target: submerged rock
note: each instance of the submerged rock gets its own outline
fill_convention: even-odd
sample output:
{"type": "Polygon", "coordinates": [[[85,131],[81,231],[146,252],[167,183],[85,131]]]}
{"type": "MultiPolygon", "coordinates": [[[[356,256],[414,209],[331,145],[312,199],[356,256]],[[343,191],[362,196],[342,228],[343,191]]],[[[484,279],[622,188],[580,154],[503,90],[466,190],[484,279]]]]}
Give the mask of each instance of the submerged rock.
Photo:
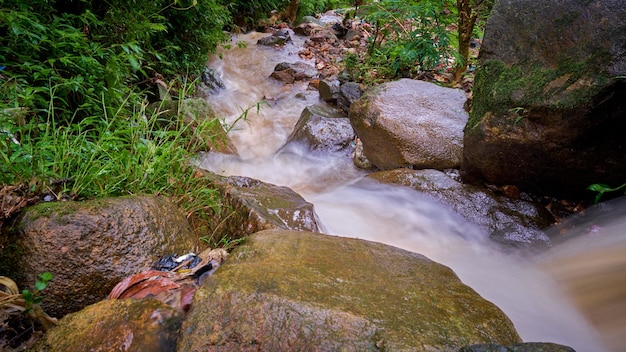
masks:
{"type": "Polygon", "coordinates": [[[214,350],[305,351],[309,350],[332,351],[346,350],[353,351],[454,351],[469,344],[486,343],[509,344],[521,342],[510,320],[496,307],[460,281],[453,271],[418,254],[378,243],[305,232],[288,231],[276,229],[255,233],[246,244],[237,248],[216,274],[208,278],[196,293],[192,307],[182,328],[178,348],[181,352],[214,350]]]}
{"type": "Polygon", "coordinates": [[[15,279],[19,287],[28,288],[34,287],[38,274],[47,271],[52,273],[53,279],[45,290],[45,297],[42,306],[49,315],[59,317],[104,299],[112,288],[125,277],[147,269],[165,253],[186,253],[200,245],[199,240],[193,234],[185,216],[173,203],[164,197],[150,196],[131,196],[80,202],[66,202],[44,203],[25,209],[17,224],[9,234],[1,238],[0,267],[4,269],[0,274],[15,279]]]}
{"type": "Polygon", "coordinates": [[[318,76],[318,73],[315,67],[303,62],[289,63],[284,62],[276,65],[274,70],[275,71],[271,73],[270,77],[288,84],[294,83],[296,81],[303,81],[312,79],[318,76]]]}
{"type": "Polygon", "coordinates": [[[387,170],[402,167],[442,169],[458,167],[461,161],[462,151],[463,130],[468,117],[463,108],[466,97],[464,92],[458,89],[444,88],[428,82],[406,79],[383,84],[368,91],[351,105],[349,116],[352,124],[364,147],[364,153],[373,165],[382,170],[387,170]]]}
{"type": "Polygon", "coordinates": [[[542,230],[553,223],[554,219],[544,207],[521,199],[513,199],[495,194],[487,189],[482,189],[476,186],[460,183],[444,173],[436,170],[420,170],[398,169],[378,172],[369,175],[367,177],[381,182],[406,186],[427,194],[438,202],[453,210],[471,223],[477,225],[487,233],[495,241],[509,245],[542,248],[550,244],[550,239],[542,230]]]}

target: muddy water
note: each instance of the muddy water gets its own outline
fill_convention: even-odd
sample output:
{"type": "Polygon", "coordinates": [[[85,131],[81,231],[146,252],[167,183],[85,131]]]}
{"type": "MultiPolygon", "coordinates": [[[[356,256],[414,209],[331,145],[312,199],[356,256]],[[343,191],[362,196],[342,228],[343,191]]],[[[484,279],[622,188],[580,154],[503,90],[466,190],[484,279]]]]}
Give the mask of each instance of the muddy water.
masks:
{"type": "Polygon", "coordinates": [[[218,154],[204,155],[198,162],[202,167],[220,174],[248,176],[275,184],[291,187],[314,205],[325,233],[334,235],[358,238],[385,243],[423,254],[452,268],[463,281],[484,297],[497,305],[511,318],[524,341],[539,341],[561,343],[572,347],[579,351],[608,351],[601,343],[598,334],[579,310],[575,308],[551,273],[529,261],[500,253],[486,240],[486,235],[448,210],[423,198],[416,192],[407,189],[377,184],[363,179],[364,172],[353,167],[351,160],[344,156],[314,155],[295,148],[278,152],[297,121],[304,106],[320,103],[317,91],[307,89],[307,84],[287,86],[268,78],[276,64],[284,61],[291,62],[300,61],[297,53],[304,39],[295,37],[295,43],[279,49],[256,46],[256,41],[265,34],[251,33],[233,39],[232,49],[221,51],[222,58],[215,57],[210,63],[222,76],[227,88],[207,98],[227,125],[232,126],[231,135],[240,153],[240,157],[218,154]],[[262,104],[257,114],[255,104],[265,98],[270,104],[262,104]],[[237,41],[246,42],[246,48],[237,48],[237,41]]]}

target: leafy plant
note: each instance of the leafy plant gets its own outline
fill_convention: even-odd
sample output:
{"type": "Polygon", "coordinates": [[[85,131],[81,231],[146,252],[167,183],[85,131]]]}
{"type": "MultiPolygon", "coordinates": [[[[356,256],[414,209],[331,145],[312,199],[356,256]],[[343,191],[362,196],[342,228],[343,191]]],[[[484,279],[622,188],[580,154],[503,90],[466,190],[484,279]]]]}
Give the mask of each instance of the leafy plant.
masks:
{"type": "Polygon", "coordinates": [[[445,2],[436,0],[424,1],[412,1],[384,0],[361,7],[365,13],[365,20],[373,25],[373,33],[370,39],[366,56],[361,58],[349,58],[346,65],[359,80],[373,82],[411,76],[421,71],[432,70],[448,57],[452,55],[450,45],[450,36],[445,27],[451,22],[451,17],[445,15],[445,2]]]}
{"type": "Polygon", "coordinates": [[[625,183],[620,186],[613,188],[605,184],[593,184],[587,187],[587,190],[597,192],[596,196],[594,200],[594,203],[598,203],[603,195],[608,192],[614,192],[622,190],[625,190],[624,194],[626,195],[626,183],[625,183]]]}
{"type": "Polygon", "coordinates": [[[40,322],[45,329],[49,329],[57,324],[57,319],[48,316],[43,310],[40,305],[44,297],[39,294],[46,288],[49,282],[53,277],[49,271],[38,275],[38,279],[33,290],[24,290],[20,293],[15,282],[8,277],[0,276],[0,286],[4,287],[4,290],[0,290],[0,309],[6,313],[10,314],[19,313],[25,313],[30,317],[40,322]]]}

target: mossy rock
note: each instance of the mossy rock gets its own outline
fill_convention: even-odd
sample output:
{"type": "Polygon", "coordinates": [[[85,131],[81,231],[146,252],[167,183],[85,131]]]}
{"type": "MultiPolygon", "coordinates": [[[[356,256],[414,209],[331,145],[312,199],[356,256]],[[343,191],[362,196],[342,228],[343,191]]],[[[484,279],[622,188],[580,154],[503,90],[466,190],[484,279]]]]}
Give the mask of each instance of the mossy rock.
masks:
{"type": "Polygon", "coordinates": [[[246,244],[237,248],[226,263],[196,292],[191,310],[183,326],[177,351],[222,350],[251,350],[284,351],[288,350],[363,351],[456,351],[463,346],[482,343],[513,344],[521,341],[512,324],[503,312],[461,282],[453,271],[418,254],[382,244],[315,233],[280,230],[268,230],[254,234],[246,244]]]}
{"type": "Polygon", "coordinates": [[[606,183],[614,187],[626,181],[626,139],[622,138],[626,130],[626,53],[626,8],[621,0],[598,1],[576,0],[567,2],[552,0],[539,2],[528,0],[501,0],[496,2],[487,24],[476,75],[470,118],[464,132],[462,168],[464,179],[469,182],[485,181],[501,185],[514,184],[527,191],[563,197],[586,197],[585,189],[592,183],[606,183]]]}

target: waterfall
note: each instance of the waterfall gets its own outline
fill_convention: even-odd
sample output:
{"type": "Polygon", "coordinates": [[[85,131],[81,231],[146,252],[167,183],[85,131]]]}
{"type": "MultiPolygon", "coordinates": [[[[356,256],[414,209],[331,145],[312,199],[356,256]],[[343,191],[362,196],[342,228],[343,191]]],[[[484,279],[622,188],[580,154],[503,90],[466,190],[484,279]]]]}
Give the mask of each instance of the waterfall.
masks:
{"type": "Polygon", "coordinates": [[[213,153],[200,157],[198,166],[223,175],[249,176],[272,184],[290,187],[314,205],[325,233],[333,235],[358,238],[388,244],[422,254],[453,269],[462,281],[499,307],[511,318],[524,341],[554,342],[570,346],[579,351],[605,351],[595,330],[574,306],[550,274],[533,261],[500,252],[486,239],[487,235],[449,210],[410,189],[380,184],[363,179],[365,172],[354,167],[350,158],[342,155],[316,155],[294,148],[278,152],[306,106],[321,103],[317,92],[304,83],[287,86],[268,77],[277,63],[302,61],[297,54],[303,42],[302,38],[293,35],[294,42],[280,48],[256,46],[256,41],[267,34],[250,33],[234,37],[232,48],[221,51],[221,58],[215,56],[209,64],[221,74],[227,88],[206,97],[216,112],[232,129],[230,134],[239,151],[240,157],[213,153]],[[264,99],[270,104],[262,104],[258,113],[255,104],[264,99]],[[244,42],[246,47],[239,47],[236,42],[244,42]],[[250,107],[244,119],[239,118],[250,107]]]}

